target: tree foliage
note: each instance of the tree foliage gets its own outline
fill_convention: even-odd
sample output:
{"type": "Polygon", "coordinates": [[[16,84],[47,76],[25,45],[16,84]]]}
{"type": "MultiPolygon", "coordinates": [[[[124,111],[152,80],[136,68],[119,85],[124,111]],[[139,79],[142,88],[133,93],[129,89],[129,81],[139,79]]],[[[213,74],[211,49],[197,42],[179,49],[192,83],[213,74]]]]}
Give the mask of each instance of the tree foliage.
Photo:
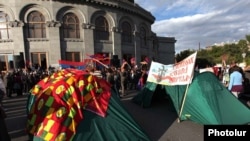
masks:
{"type": "Polygon", "coordinates": [[[176,57],[176,61],[178,62],[184,59],[195,52],[194,50],[185,50],[181,52],[179,53],[181,54],[177,54],[176,57]]]}
{"type": "MultiPolygon", "coordinates": [[[[244,61],[245,61],[247,65],[250,65],[250,54],[249,50],[250,46],[250,35],[246,35],[246,39],[242,39],[237,43],[226,44],[222,46],[213,46],[209,48],[203,49],[197,51],[197,58],[196,62],[202,67],[206,66],[210,65],[209,66],[222,63],[223,58],[226,62],[226,64],[230,64],[233,61],[240,63],[244,61]],[[243,53],[247,53],[246,54],[245,58],[243,58],[243,53]]],[[[196,51],[194,50],[193,50],[187,49],[189,50],[185,50],[176,55],[176,61],[178,62],[184,59],[196,51]]]]}

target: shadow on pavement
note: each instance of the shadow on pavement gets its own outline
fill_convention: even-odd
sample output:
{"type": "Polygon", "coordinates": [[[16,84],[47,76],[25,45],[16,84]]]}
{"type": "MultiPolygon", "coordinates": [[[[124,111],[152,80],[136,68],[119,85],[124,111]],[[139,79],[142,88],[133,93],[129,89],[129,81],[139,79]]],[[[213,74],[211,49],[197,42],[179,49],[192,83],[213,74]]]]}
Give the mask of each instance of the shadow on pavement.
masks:
{"type": "Polygon", "coordinates": [[[162,99],[154,99],[151,104],[151,106],[147,108],[143,108],[143,107],[133,102],[132,99],[136,94],[136,92],[129,94],[125,97],[121,99],[124,105],[127,109],[129,113],[133,116],[136,121],[144,130],[149,136],[152,140],[152,141],[156,141],[161,138],[161,137],[167,130],[177,118],[177,115],[173,106],[171,102],[168,98],[162,99]]]}
{"type": "Polygon", "coordinates": [[[133,93],[128,93],[128,95],[127,96],[122,98],[121,100],[128,111],[134,118],[137,123],[141,126],[151,139],[153,141],[199,141],[203,140],[203,126],[199,124],[195,123],[191,121],[184,121],[178,122],[178,116],[176,111],[171,100],[168,96],[161,98],[163,97],[154,97],[153,99],[150,107],[144,108],[141,106],[137,104],[133,103],[132,98],[138,93],[136,92],[131,92],[133,93]]]}

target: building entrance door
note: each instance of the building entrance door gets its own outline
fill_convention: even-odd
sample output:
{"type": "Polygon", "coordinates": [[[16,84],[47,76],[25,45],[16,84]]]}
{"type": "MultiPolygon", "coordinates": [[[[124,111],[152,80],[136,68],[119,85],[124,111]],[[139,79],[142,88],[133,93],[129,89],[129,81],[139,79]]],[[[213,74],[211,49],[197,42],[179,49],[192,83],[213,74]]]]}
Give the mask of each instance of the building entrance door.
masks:
{"type": "Polygon", "coordinates": [[[43,70],[46,70],[47,68],[47,54],[44,52],[32,52],[31,55],[31,59],[33,66],[35,69],[39,69],[39,68],[43,70]]]}
{"type": "Polygon", "coordinates": [[[13,54],[0,54],[0,71],[2,72],[3,71],[7,71],[13,69],[14,69],[13,54]]]}

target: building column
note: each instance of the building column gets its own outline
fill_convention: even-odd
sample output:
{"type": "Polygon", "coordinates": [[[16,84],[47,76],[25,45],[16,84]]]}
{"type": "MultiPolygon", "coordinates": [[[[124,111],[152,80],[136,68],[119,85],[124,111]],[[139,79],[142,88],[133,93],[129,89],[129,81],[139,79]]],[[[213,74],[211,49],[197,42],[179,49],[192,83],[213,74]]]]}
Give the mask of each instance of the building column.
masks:
{"type": "Polygon", "coordinates": [[[11,42],[13,42],[12,47],[13,62],[14,68],[20,68],[19,63],[21,60],[24,61],[26,60],[26,52],[24,40],[23,33],[23,29],[24,23],[22,21],[18,21],[16,20],[14,21],[10,21],[9,24],[10,28],[11,26],[12,35],[10,35],[10,37],[13,41],[11,42]]]}
{"type": "Polygon", "coordinates": [[[148,52],[147,55],[149,58],[151,62],[154,55],[153,41],[153,37],[151,36],[150,35],[147,39],[148,52]]]}
{"type": "Polygon", "coordinates": [[[112,44],[113,42],[112,47],[112,49],[111,54],[114,55],[118,55],[118,57],[120,60],[121,62],[122,60],[123,55],[122,57],[121,41],[121,33],[118,27],[113,27],[112,30],[112,44]]]}
{"type": "Polygon", "coordinates": [[[47,67],[51,66],[50,65],[54,66],[54,65],[58,64],[58,61],[61,60],[61,53],[60,36],[60,29],[61,23],[59,21],[55,21],[51,20],[53,21],[49,21],[46,23],[48,28],[49,28],[49,39],[50,45],[49,52],[47,52],[47,67]]]}
{"type": "Polygon", "coordinates": [[[134,36],[134,40],[133,38],[134,44],[134,50],[135,62],[137,66],[140,65],[141,58],[140,43],[140,35],[138,31],[136,29],[133,34],[134,36]]]}
{"type": "Polygon", "coordinates": [[[94,26],[89,24],[83,23],[82,26],[84,33],[83,31],[84,35],[83,34],[84,38],[84,42],[83,51],[84,49],[83,54],[83,60],[87,58],[89,57],[85,54],[89,54],[91,55],[95,53],[94,48],[95,48],[94,45],[94,31],[95,27],[94,26]]]}

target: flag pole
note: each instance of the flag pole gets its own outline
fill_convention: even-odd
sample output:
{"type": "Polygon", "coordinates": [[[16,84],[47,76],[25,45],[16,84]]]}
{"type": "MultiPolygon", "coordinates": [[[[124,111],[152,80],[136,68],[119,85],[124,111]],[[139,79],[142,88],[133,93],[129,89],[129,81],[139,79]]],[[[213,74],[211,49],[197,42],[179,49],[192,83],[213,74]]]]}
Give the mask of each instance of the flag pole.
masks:
{"type": "Polygon", "coordinates": [[[184,97],[181,104],[181,108],[178,116],[178,122],[179,124],[180,120],[183,109],[185,102],[188,89],[190,85],[190,83],[189,83],[186,88],[184,95],[184,97]]]}
{"type": "Polygon", "coordinates": [[[193,77],[190,79],[190,81],[187,86],[184,94],[184,97],[182,101],[181,107],[178,117],[178,124],[180,122],[182,111],[183,113],[183,109],[185,102],[188,90],[188,89],[190,85],[194,75],[194,70],[195,66],[194,64],[193,71],[193,72],[191,76],[193,77]]]}
{"type": "Polygon", "coordinates": [[[109,68],[109,67],[98,60],[94,58],[91,59],[99,63],[104,66],[104,67],[109,68]]]}

